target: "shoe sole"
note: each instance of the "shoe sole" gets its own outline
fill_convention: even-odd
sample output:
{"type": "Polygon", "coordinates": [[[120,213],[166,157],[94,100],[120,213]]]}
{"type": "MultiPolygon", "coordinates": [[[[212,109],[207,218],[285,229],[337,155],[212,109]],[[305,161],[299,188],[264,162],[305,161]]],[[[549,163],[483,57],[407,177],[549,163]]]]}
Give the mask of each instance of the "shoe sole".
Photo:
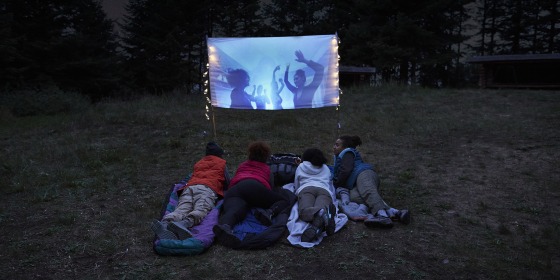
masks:
{"type": "Polygon", "coordinates": [[[183,228],[176,224],[177,223],[171,222],[173,223],[168,224],[168,228],[171,232],[175,233],[180,240],[184,240],[192,237],[192,233],[187,229],[183,228]]]}
{"type": "Polygon", "coordinates": [[[309,243],[313,241],[315,237],[316,233],[314,229],[310,228],[307,228],[302,234],[301,238],[301,242],[307,242],[309,243]]]}
{"type": "Polygon", "coordinates": [[[165,239],[176,240],[178,239],[176,235],[172,232],[164,228],[161,222],[157,221],[154,221],[151,226],[151,228],[159,239],[165,239]]]}
{"type": "Polygon", "coordinates": [[[410,212],[409,210],[406,214],[400,217],[400,222],[401,222],[406,225],[410,224],[411,220],[410,212]]]}

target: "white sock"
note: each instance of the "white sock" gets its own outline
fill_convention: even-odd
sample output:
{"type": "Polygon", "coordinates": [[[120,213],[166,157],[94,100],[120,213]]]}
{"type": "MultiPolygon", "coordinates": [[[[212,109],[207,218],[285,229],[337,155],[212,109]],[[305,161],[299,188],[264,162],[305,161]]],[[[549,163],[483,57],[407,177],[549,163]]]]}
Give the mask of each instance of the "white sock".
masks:
{"type": "Polygon", "coordinates": [[[392,217],[396,216],[399,210],[398,210],[394,208],[388,208],[390,209],[386,210],[390,217],[392,217]]]}
{"type": "Polygon", "coordinates": [[[381,209],[377,211],[377,214],[378,216],[389,217],[387,213],[384,209],[381,209]]]}

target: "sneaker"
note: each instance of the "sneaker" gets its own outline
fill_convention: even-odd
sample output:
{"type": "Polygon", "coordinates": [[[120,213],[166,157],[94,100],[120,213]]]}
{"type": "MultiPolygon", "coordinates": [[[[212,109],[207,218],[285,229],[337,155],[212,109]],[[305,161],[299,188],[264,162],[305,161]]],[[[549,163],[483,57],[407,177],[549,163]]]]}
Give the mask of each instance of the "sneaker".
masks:
{"type": "Polygon", "coordinates": [[[328,216],[328,220],[325,229],[326,227],[326,232],[329,236],[334,234],[336,229],[336,224],[335,220],[336,214],[336,206],[332,203],[331,203],[328,208],[328,211],[326,211],[328,216]]]}
{"type": "Polygon", "coordinates": [[[320,229],[310,224],[308,228],[303,232],[301,238],[301,242],[312,242],[312,241],[317,239],[322,232],[320,229]]]}
{"type": "Polygon", "coordinates": [[[268,209],[256,208],[254,212],[254,215],[257,220],[262,224],[266,226],[268,226],[272,225],[272,217],[273,215],[272,210],[268,209]]]}
{"type": "Polygon", "coordinates": [[[187,228],[192,227],[192,222],[189,220],[185,220],[183,221],[177,222],[173,222],[169,223],[167,228],[175,234],[177,235],[177,236],[180,240],[184,240],[192,237],[191,231],[187,228]]]}
{"type": "Polygon", "coordinates": [[[393,223],[391,219],[392,218],[380,216],[372,216],[374,217],[370,217],[364,221],[364,225],[368,227],[375,228],[384,228],[388,229],[393,227],[393,223]]]}
{"type": "Polygon", "coordinates": [[[167,229],[167,223],[165,222],[161,222],[157,220],[154,220],[151,225],[151,228],[159,239],[167,239],[176,240],[178,239],[176,235],[172,232],[167,229]]]}
{"type": "Polygon", "coordinates": [[[410,211],[409,211],[405,209],[401,210],[398,210],[398,211],[395,216],[391,217],[393,219],[402,223],[406,225],[410,224],[411,220],[411,218],[410,211]]]}
{"type": "Polygon", "coordinates": [[[325,224],[328,223],[328,213],[329,212],[324,209],[322,209],[315,213],[313,220],[309,223],[309,227],[303,232],[301,239],[302,242],[311,242],[314,240],[318,239],[321,235],[325,228],[325,224]]]}
{"type": "Polygon", "coordinates": [[[226,224],[221,224],[223,225],[216,225],[213,227],[213,231],[218,241],[223,245],[227,247],[233,248],[237,248],[241,244],[241,240],[234,235],[232,230],[230,226],[226,224]]]}
{"type": "Polygon", "coordinates": [[[324,230],[325,226],[328,222],[329,218],[328,217],[328,211],[325,209],[320,209],[316,214],[315,212],[314,217],[310,224],[322,231],[324,230]]]}

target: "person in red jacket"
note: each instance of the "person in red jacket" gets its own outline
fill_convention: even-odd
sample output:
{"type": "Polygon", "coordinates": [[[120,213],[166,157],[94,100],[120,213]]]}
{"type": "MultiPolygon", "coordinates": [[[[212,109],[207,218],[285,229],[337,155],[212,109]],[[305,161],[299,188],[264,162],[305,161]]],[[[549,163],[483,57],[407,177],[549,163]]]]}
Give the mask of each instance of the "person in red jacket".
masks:
{"type": "Polygon", "coordinates": [[[217,199],[224,196],[224,188],[227,188],[230,179],[226,166],[226,162],[222,157],[224,152],[223,149],[213,142],[209,142],[206,147],[206,155],[195,164],[191,178],[183,188],[178,190],[180,197],[176,209],[172,212],[167,214],[163,217],[161,222],[157,221],[153,221],[152,228],[160,238],[167,239],[176,239],[173,235],[182,240],[191,237],[189,229],[193,226],[198,225],[207,214],[215,207],[217,199]]]}
{"type": "Polygon", "coordinates": [[[287,198],[280,193],[272,190],[270,169],[266,162],[271,157],[271,148],[266,142],[254,142],[249,145],[248,152],[249,152],[248,159],[240,164],[235,174],[230,183],[230,187],[225,195],[218,224],[213,227],[213,231],[217,238],[218,242],[229,247],[234,247],[241,242],[232,232],[234,226],[245,219],[248,211],[252,208],[259,208],[263,211],[255,213],[255,218],[265,225],[270,225],[274,216],[287,207],[290,203],[287,198]]]}

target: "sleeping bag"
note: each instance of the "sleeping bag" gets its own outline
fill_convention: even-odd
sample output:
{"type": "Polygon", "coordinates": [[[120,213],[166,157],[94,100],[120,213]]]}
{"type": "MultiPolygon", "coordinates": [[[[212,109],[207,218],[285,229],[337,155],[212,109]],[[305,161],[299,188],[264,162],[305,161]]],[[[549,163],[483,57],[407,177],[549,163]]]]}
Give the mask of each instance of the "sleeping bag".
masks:
{"type": "MultiPolygon", "coordinates": [[[[212,231],[212,227],[217,224],[219,212],[219,207],[223,200],[219,200],[215,208],[211,210],[201,223],[191,228],[192,237],[184,240],[160,239],[156,236],[154,239],[153,246],[155,252],[161,255],[197,255],[203,252],[214,243],[214,235],[212,231]]],[[[190,178],[190,175],[179,183],[173,186],[164,201],[164,206],[160,215],[160,219],[167,213],[173,212],[178,203],[179,197],[178,190],[182,188],[187,183],[190,178]]]]}
{"type": "MultiPolygon", "coordinates": [[[[290,210],[297,200],[297,196],[290,191],[279,189],[278,191],[285,195],[289,202],[289,206],[274,217],[272,225],[268,226],[263,225],[257,220],[253,214],[255,209],[249,210],[245,219],[234,227],[233,232],[242,242],[233,249],[262,249],[270,246],[277,242],[286,232],[286,225],[290,216],[290,210]]],[[[192,237],[184,240],[166,239],[160,239],[156,236],[154,237],[153,246],[154,251],[160,255],[188,256],[201,254],[214,243],[215,234],[212,230],[214,225],[218,224],[219,212],[223,203],[223,199],[219,199],[216,205],[201,222],[201,223],[191,228],[192,237]]],[[[174,185],[166,196],[163,205],[159,220],[168,213],[173,212],[178,203],[179,197],[178,190],[182,188],[190,179],[190,175],[180,182],[174,185]]]]}
{"type": "Polygon", "coordinates": [[[244,220],[240,223],[234,226],[233,233],[242,241],[232,249],[264,249],[276,243],[287,231],[286,225],[290,216],[291,207],[297,202],[297,197],[293,192],[279,188],[277,191],[284,195],[289,202],[289,205],[273,218],[270,226],[263,225],[255,218],[254,214],[256,207],[250,210],[244,220]]]}

